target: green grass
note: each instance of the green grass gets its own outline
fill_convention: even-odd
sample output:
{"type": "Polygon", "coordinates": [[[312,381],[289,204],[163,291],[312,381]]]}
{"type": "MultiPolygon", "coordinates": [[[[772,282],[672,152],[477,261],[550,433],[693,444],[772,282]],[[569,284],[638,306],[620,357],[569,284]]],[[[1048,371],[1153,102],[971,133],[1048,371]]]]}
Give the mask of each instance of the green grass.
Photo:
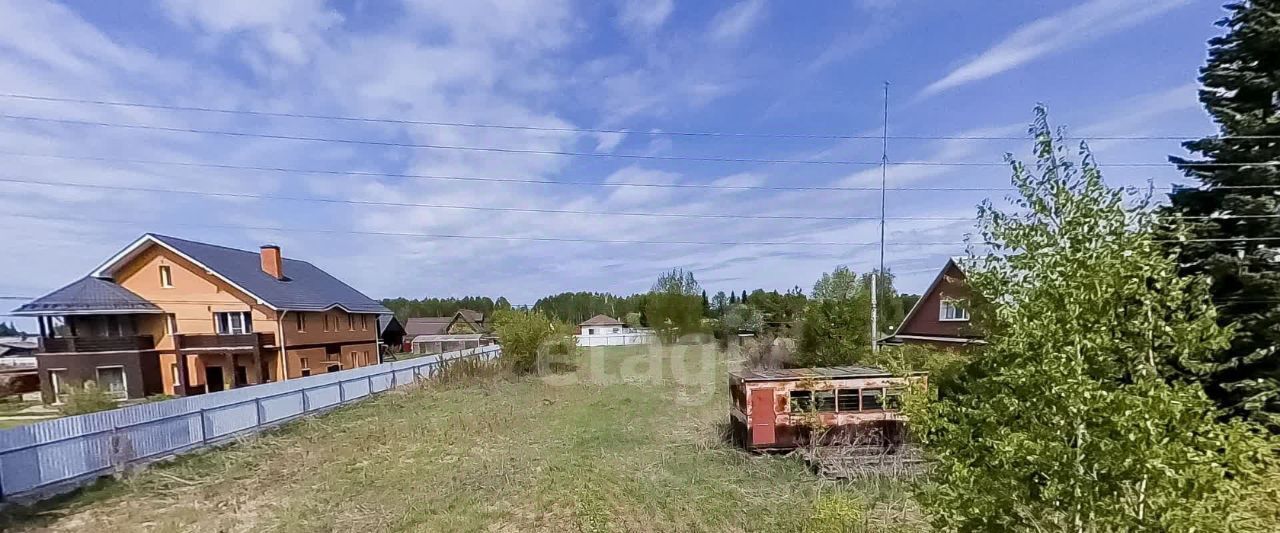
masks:
{"type": "Polygon", "coordinates": [[[923,528],[906,486],[892,480],[866,481],[854,485],[815,479],[797,459],[746,454],[721,441],[727,410],[723,359],[684,352],[647,354],[635,348],[613,348],[582,356],[575,371],[548,377],[470,379],[391,393],[230,446],[151,468],[123,481],[105,483],[0,522],[0,529],[71,531],[899,531],[923,528]]]}

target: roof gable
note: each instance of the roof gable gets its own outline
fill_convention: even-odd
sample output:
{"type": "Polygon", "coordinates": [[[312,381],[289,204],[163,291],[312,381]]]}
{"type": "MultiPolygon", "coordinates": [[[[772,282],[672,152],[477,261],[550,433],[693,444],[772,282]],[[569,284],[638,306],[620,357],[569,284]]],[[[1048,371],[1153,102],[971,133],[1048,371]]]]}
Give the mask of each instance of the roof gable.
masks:
{"type": "Polygon", "coordinates": [[[161,246],[204,269],[209,273],[265,305],[276,310],[320,311],[336,308],[359,313],[390,313],[385,307],[324,271],[305,261],[285,258],[283,262],[284,279],[278,279],[262,271],[260,254],[253,252],[155,234],[146,234],[93,271],[94,277],[112,277],[117,270],[151,246],[161,246]]]}
{"type": "Polygon", "coordinates": [[[908,313],[904,317],[896,329],[895,334],[901,332],[902,328],[911,324],[914,318],[921,309],[924,303],[930,300],[930,295],[939,290],[946,278],[948,272],[954,268],[961,276],[964,276],[964,272],[960,265],[961,262],[956,257],[950,257],[926,290],[922,293],[908,313]]]}

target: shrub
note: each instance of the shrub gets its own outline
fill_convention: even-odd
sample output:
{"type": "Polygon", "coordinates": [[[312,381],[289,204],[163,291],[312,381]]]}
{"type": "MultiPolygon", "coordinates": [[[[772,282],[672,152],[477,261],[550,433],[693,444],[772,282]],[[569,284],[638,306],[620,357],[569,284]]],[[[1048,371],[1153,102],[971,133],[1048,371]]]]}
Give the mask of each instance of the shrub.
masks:
{"type": "Polygon", "coordinates": [[[71,387],[59,409],[61,413],[68,416],[92,413],[117,408],[117,402],[105,391],[99,388],[94,381],[86,381],[81,387],[71,387]]]}
{"type": "Polygon", "coordinates": [[[543,355],[572,355],[575,349],[575,342],[572,336],[572,326],[554,321],[541,311],[509,309],[495,311],[493,321],[493,329],[502,347],[502,357],[512,370],[519,373],[530,372],[537,368],[539,357],[543,355]]]}

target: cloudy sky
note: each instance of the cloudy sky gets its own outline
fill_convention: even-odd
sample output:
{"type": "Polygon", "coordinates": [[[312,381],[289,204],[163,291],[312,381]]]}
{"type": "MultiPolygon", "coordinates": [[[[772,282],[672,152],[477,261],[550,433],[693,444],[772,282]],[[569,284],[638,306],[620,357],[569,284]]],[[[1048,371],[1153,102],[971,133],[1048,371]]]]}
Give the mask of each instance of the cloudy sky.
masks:
{"type": "MultiPolygon", "coordinates": [[[[880,134],[884,81],[890,82],[890,135],[911,137],[1023,135],[1035,102],[1049,104],[1053,121],[1080,135],[1178,136],[1214,131],[1196,100],[1195,76],[1222,10],[1211,0],[1144,0],[927,2],[912,0],[682,2],[678,1],[164,0],[130,2],[4,0],[0,2],[0,209],[7,252],[0,255],[0,295],[37,296],[78,278],[145,231],[250,249],[274,241],[290,257],[309,260],[375,297],[502,295],[519,304],[562,290],[643,292],[664,268],[690,268],[709,291],[804,286],[839,263],[864,271],[876,261],[876,222],[832,217],[874,217],[879,209],[879,178],[880,141],[880,134]],[[267,113],[233,113],[92,104],[69,99],[267,113]],[[440,126],[422,122],[535,128],[440,126]],[[690,131],[748,135],[679,135],[690,131]]],[[[1000,191],[898,191],[888,191],[887,265],[899,273],[901,289],[921,291],[947,256],[959,254],[977,202],[1000,191]]],[[[1179,176],[1166,166],[1138,167],[1183,152],[1173,140],[1094,141],[1107,180],[1116,184],[1171,183],[1179,176]]],[[[1004,153],[1029,154],[1027,141],[892,138],[889,161],[998,163],[1004,153]]],[[[1009,171],[1001,166],[891,165],[889,187],[1003,187],[1009,171]]]]}

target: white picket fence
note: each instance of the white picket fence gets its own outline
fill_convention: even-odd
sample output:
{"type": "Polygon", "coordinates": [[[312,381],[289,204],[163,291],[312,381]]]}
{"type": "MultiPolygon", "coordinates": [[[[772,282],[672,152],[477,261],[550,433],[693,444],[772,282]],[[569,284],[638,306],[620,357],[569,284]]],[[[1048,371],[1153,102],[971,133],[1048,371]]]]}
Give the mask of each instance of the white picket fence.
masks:
{"type": "Polygon", "coordinates": [[[295,379],[127,407],[46,421],[0,431],[0,501],[31,501],[69,490],[132,465],[144,463],[198,449],[269,428],[291,420],[365,398],[374,394],[436,375],[442,363],[460,359],[493,360],[502,354],[498,344],[295,379]]]}
{"type": "Polygon", "coordinates": [[[575,335],[576,345],[582,347],[639,345],[657,343],[657,336],[651,331],[611,334],[575,335]]]}

